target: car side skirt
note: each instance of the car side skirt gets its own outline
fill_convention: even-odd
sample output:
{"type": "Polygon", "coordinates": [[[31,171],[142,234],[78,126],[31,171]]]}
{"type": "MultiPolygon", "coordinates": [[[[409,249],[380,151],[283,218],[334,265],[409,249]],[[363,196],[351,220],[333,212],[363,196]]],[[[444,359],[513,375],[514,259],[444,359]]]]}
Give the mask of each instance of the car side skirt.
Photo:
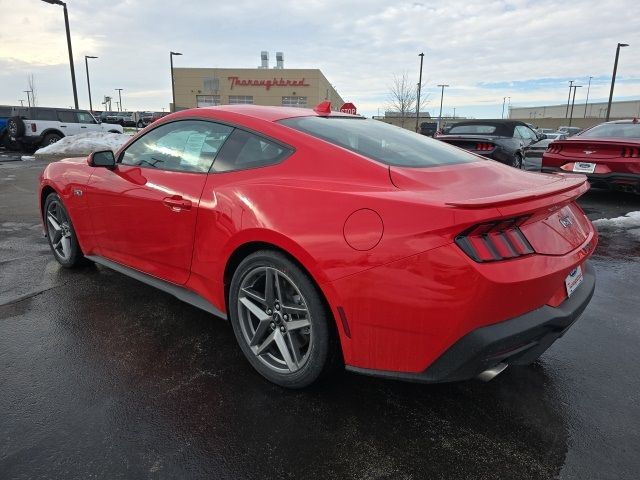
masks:
{"type": "Polygon", "coordinates": [[[201,296],[194,292],[183,287],[173,284],[131,268],[97,255],[85,255],[86,258],[96,263],[111,269],[149,285],[172,295],[180,300],[193,306],[199,308],[225,320],[227,319],[227,315],[201,296]]]}

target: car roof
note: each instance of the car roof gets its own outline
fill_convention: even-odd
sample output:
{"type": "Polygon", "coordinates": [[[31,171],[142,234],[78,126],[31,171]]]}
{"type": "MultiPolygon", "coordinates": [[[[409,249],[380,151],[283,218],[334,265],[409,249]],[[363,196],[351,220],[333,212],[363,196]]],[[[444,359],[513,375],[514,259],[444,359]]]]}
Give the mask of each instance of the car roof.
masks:
{"type": "Polygon", "coordinates": [[[613,124],[630,124],[628,123],[635,124],[639,124],[640,126],[640,121],[638,118],[635,118],[631,119],[626,119],[616,120],[608,122],[604,122],[606,123],[613,124]]]}
{"type": "Polygon", "coordinates": [[[289,118],[312,116],[349,117],[354,117],[354,115],[347,114],[340,112],[332,111],[328,114],[321,114],[312,109],[291,107],[264,106],[243,104],[245,105],[227,105],[207,107],[185,110],[181,110],[180,113],[197,113],[201,114],[207,111],[222,111],[273,122],[289,118]]]}
{"type": "MultiPolygon", "coordinates": [[[[495,126],[496,128],[495,132],[488,134],[482,134],[484,135],[507,136],[513,135],[513,131],[516,126],[523,126],[530,128],[526,123],[518,120],[496,119],[476,119],[456,123],[451,125],[451,129],[459,126],[476,125],[484,125],[495,126]]],[[[450,133],[450,135],[455,135],[454,133],[450,133]]]]}

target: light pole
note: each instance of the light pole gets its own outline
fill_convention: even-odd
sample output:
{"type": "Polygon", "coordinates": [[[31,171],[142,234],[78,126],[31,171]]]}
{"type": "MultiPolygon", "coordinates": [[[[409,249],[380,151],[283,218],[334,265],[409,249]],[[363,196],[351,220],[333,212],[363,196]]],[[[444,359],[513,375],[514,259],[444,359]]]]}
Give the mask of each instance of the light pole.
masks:
{"type": "Polygon", "coordinates": [[[420,53],[418,56],[420,57],[420,64],[419,79],[417,91],[417,95],[416,118],[416,127],[415,129],[417,133],[419,130],[419,120],[420,108],[421,86],[422,81],[423,63],[424,53],[420,53]]]}
{"type": "Polygon", "coordinates": [[[27,91],[22,91],[27,94],[28,107],[31,108],[31,103],[29,94],[32,93],[32,90],[25,90],[27,91]]]}
{"type": "Polygon", "coordinates": [[[439,84],[438,87],[441,87],[441,99],[439,115],[438,120],[438,129],[442,128],[441,127],[442,114],[443,102],[444,88],[450,86],[447,84],[439,84]]]}
{"type": "Polygon", "coordinates": [[[71,41],[67,8],[66,3],[59,0],[41,0],[46,3],[63,6],[64,17],[67,40],[69,59],[71,74],[73,92],[75,109],[79,108],[78,104],[78,100],[76,84],[75,73],[71,41]]]}
{"type": "Polygon", "coordinates": [[[577,88],[581,88],[583,86],[579,85],[575,85],[571,88],[573,88],[573,96],[571,104],[571,111],[569,121],[569,126],[573,125],[572,124],[573,113],[574,107],[575,97],[577,88]]]}
{"type": "Polygon", "coordinates": [[[565,118],[568,118],[569,108],[570,101],[571,97],[571,91],[573,86],[574,80],[572,80],[568,83],[570,83],[569,90],[569,94],[566,109],[565,118]]]}
{"type": "Polygon", "coordinates": [[[617,70],[620,48],[629,46],[629,44],[622,43],[618,43],[617,46],[615,58],[612,78],[609,99],[607,109],[606,117],[606,121],[609,121],[612,101],[617,70]]]}
{"type": "Polygon", "coordinates": [[[453,118],[455,121],[456,115],[456,107],[453,107],[453,118]]]}
{"type": "Polygon", "coordinates": [[[501,118],[505,119],[504,118],[504,110],[507,97],[503,97],[503,101],[502,110],[501,118]]]}
{"type": "Polygon", "coordinates": [[[121,96],[121,91],[124,89],[120,88],[117,88],[114,90],[118,91],[119,97],[119,103],[118,101],[119,108],[120,110],[118,111],[123,111],[121,96]]]}
{"type": "Polygon", "coordinates": [[[99,57],[85,55],[85,62],[87,81],[88,92],[90,107],[90,111],[93,112],[92,105],[92,101],[90,85],[90,81],[88,63],[88,59],[95,59],[99,57]]]}
{"type": "Polygon", "coordinates": [[[587,113],[588,103],[590,88],[591,81],[593,77],[591,76],[589,76],[588,84],[588,88],[586,96],[585,104],[584,117],[582,118],[586,118],[587,113]]]}
{"type": "Polygon", "coordinates": [[[19,99],[20,103],[21,103],[21,107],[25,106],[23,104],[24,100],[23,99],[19,99]]]}
{"type": "Polygon", "coordinates": [[[173,56],[180,56],[183,54],[178,52],[172,52],[171,50],[170,55],[170,60],[171,76],[172,98],[172,111],[176,112],[175,111],[176,106],[175,95],[174,73],[173,68],[173,56]]]}

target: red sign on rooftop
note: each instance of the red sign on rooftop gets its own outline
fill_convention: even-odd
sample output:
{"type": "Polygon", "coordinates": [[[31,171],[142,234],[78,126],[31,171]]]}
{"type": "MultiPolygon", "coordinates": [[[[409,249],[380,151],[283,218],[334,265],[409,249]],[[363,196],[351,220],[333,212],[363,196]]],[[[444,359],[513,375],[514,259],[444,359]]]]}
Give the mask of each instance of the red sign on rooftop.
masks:
{"type": "Polygon", "coordinates": [[[350,114],[356,115],[357,114],[357,110],[354,104],[350,102],[348,102],[343,104],[340,108],[340,112],[350,114]]]}

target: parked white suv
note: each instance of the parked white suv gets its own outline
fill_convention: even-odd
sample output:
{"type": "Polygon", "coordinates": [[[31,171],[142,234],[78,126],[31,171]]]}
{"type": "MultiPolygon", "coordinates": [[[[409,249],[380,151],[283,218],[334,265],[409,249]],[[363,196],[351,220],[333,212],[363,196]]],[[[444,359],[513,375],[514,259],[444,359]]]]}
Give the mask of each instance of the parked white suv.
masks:
{"type": "Polygon", "coordinates": [[[11,117],[7,120],[6,130],[10,140],[24,146],[33,146],[37,147],[44,146],[54,143],[64,137],[92,131],[101,131],[115,133],[123,133],[123,127],[116,124],[100,123],[90,112],[85,110],[34,107],[25,109],[18,115],[11,117]]]}

